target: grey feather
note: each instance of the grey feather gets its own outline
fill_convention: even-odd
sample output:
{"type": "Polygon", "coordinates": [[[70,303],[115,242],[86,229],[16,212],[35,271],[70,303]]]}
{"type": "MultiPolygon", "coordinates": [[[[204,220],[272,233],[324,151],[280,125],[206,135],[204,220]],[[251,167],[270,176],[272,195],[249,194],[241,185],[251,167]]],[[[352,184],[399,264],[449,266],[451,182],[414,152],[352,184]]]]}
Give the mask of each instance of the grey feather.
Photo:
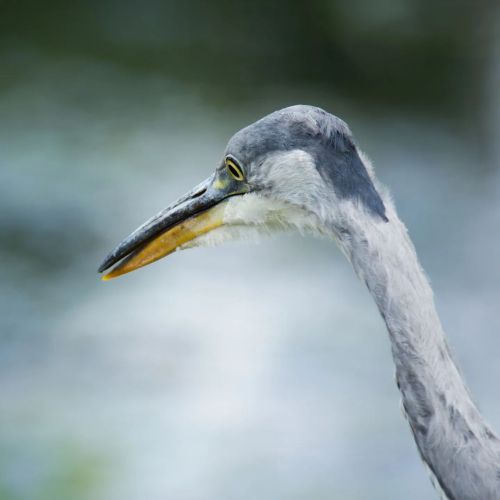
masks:
{"type": "Polygon", "coordinates": [[[371,169],[358,150],[348,126],[340,119],[318,108],[307,106],[293,106],[269,115],[237,133],[229,142],[226,152],[236,157],[247,170],[250,181],[263,190],[264,195],[294,204],[317,217],[320,232],[332,234],[371,293],[387,326],[396,368],[396,380],[402,396],[403,407],[420,454],[430,470],[437,488],[448,500],[500,500],[500,442],[479,413],[449,351],[441,324],[435,308],[431,287],[418,261],[414,247],[388,196],[377,188],[378,184],[371,169]],[[313,176],[307,162],[299,161],[300,155],[276,156],[276,152],[303,151],[314,164],[317,176],[313,176]],[[280,161],[280,170],[273,173],[273,164],[280,161]],[[292,183],[283,175],[296,177],[292,183]],[[292,169],[304,169],[302,173],[292,169]]]}
{"type": "Polygon", "coordinates": [[[387,327],[396,371],[396,380],[402,399],[402,404],[420,455],[430,471],[436,488],[449,500],[500,500],[500,442],[479,412],[451,355],[436,309],[430,284],[420,265],[413,245],[387,193],[377,182],[373,170],[356,145],[348,126],[340,119],[318,108],[307,106],[293,106],[271,114],[235,134],[229,142],[226,151],[243,171],[237,176],[232,175],[223,161],[212,177],[134,233],[105,260],[102,269],[123,257],[154,234],[220,203],[222,225],[196,237],[180,248],[219,243],[242,233],[246,230],[266,233],[276,229],[291,228],[333,237],[350,261],[356,273],[369,290],[387,327]]]}
{"type": "Polygon", "coordinates": [[[240,131],[231,138],[226,149],[226,154],[230,154],[244,165],[251,165],[273,152],[288,151],[299,149],[309,153],[314,159],[319,172],[341,198],[349,198],[359,201],[372,213],[387,221],[384,204],[371,179],[360,157],[349,127],[339,118],[317,107],[302,105],[297,105],[274,112],[240,131]]]}

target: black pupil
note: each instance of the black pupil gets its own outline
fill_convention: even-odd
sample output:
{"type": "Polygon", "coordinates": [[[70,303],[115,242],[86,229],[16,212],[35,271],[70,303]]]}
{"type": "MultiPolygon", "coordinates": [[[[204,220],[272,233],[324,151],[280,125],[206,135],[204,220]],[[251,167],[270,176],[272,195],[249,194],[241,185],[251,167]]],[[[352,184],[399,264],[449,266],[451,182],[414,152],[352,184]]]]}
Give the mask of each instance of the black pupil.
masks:
{"type": "Polygon", "coordinates": [[[229,163],[228,166],[229,169],[231,173],[235,178],[239,179],[241,178],[241,174],[239,171],[233,164],[229,163]]]}

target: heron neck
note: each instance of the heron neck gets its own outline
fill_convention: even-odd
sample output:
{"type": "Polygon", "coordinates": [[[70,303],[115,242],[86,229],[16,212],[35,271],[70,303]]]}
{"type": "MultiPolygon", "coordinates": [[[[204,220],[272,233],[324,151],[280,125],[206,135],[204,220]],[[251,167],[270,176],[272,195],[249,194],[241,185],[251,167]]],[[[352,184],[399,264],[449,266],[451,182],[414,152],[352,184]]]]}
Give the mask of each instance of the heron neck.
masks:
{"type": "Polygon", "coordinates": [[[414,247],[403,224],[393,209],[389,206],[388,223],[374,219],[370,214],[351,216],[352,210],[344,216],[341,230],[336,231],[342,248],[359,276],[366,284],[387,326],[396,368],[396,381],[402,396],[402,403],[421,456],[430,468],[446,496],[451,499],[496,498],[500,489],[500,451],[499,442],[485,422],[472,401],[467,388],[451,356],[435,306],[431,287],[418,261],[414,247]]]}

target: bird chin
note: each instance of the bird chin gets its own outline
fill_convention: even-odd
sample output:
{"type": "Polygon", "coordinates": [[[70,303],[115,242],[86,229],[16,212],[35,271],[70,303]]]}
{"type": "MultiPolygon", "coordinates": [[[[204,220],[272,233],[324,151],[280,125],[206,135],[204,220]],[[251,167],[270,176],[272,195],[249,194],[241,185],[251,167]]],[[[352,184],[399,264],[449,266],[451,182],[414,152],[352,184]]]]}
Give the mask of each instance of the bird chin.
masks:
{"type": "Polygon", "coordinates": [[[257,243],[265,236],[269,236],[284,230],[287,228],[280,226],[273,227],[268,224],[260,224],[242,225],[227,225],[221,226],[186,243],[180,246],[178,250],[200,247],[209,247],[218,246],[224,243],[234,241],[241,241],[257,243]]]}
{"type": "Polygon", "coordinates": [[[225,205],[222,225],[185,243],[179,247],[179,250],[198,247],[207,247],[217,246],[230,241],[241,241],[258,243],[262,238],[286,231],[297,231],[303,234],[317,234],[321,233],[319,222],[315,216],[294,205],[269,198],[257,192],[231,197],[225,205]]]}

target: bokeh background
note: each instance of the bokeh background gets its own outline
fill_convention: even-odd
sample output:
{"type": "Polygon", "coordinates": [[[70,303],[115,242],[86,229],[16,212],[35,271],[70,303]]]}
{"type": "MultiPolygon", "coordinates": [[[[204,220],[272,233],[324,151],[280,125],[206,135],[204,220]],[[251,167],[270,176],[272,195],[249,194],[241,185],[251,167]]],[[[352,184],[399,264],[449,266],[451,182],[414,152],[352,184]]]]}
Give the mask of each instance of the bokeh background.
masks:
{"type": "Polygon", "coordinates": [[[387,335],[370,297],[332,243],[283,234],[258,246],[239,244],[179,253],[146,269],[113,282],[101,283],[95,271],[103,256],[133,228],[208,175],[219,161],[228,136],[265,113],[293,103],[317,104],[345,119],[372,160],[381,181],[389,186],[436,291],[438,308],[456,355],[480,407],[493,426],[500,429],[500,264],[500,14],[497,1],[372,0],[289,0],[241,2],[191,0],[1,1],[0,15],[0,500],[91,500],[420,499],[436,498],[400,411],[387,335]]]}

